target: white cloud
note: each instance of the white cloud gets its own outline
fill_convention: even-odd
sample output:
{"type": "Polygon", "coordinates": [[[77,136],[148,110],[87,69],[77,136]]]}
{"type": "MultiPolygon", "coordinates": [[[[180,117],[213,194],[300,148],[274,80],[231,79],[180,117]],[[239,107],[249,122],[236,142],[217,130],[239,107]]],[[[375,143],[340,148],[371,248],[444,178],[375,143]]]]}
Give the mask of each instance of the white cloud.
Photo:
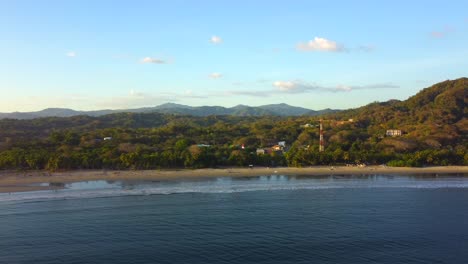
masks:
{"type": "Polygon", "coordinates": [[[277,88],[278,88],[279,91],[289,92],[297,90],[301,87],[297,83],[290,81],[275,81],[274,83],[273,81],[273,86],[277,88]]]}
{"type": "Polygon", "coordinates": [[[69,52],[65,54],[67,55],[65,56],[70,57],[76,57],[77,56],[76,52],[72,51],[69,52]]]}
{"type": "Polygon", "coordinates": [[[341,45],[334,41],[323,38],[317,37],[315,37],[314,40],[310,40],[310,41],[306,43],[302,43],[302,42],[297,45],[297,49],[300,51],[317,51],[336,52],[340,52],[345,51],[345,48],[341,45]]]}
{"type": "Polygon", "coordinates": [[[224,76],[220,73],[214,72],[215,73],[211,73],[209,76],[209,78],[214,79],[218,79],[223,77],[224,76]]]}
{"type": "Polygon", "coordinates": [[[150,57],[146,57],[141,60],[141,63],[147,63],[160,64],[164,64],[168,63],[164,60],[150,57]]]}
{"type": "Polygon", "coordinates": [[[221,37],[217,36],[213,36],[210,38],[210,42],[214,44],[221,44],[223,41],[221,37]]]}

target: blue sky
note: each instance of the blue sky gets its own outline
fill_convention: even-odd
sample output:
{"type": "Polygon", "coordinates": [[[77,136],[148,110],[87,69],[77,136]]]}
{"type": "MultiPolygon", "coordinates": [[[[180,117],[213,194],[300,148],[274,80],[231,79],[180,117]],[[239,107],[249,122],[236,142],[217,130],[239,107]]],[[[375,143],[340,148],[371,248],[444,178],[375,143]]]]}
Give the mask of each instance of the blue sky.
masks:
{"type": "Polygon", "coordinates": [[[205,1],[45,1],[0,0],[0,112],[32,111],[50,107],[62,107],[82,110],[131,108],[153,106],[168,102],[192,105],[218,105],[230,107],[239,104],[256,105],[283,103],[315,109],[357,107],[372,102],[393,99],[405,99],[436,82],[468,76],[468,2],[464,1],[205,1]]]}

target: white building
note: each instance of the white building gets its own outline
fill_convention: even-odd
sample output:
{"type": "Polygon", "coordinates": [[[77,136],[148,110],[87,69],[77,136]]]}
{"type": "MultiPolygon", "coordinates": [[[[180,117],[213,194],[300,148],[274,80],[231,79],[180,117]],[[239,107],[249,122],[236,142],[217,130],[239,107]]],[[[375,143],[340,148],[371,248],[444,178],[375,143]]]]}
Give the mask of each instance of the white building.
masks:
{"type": "Polygon", "coordinates": [[[264,155],[265,153],[265,149],[261,148],[259,148],[256,150],[256,154],[259,155],[264,155]]]}
{"type": "Polygon", "coordinates": [[[389,136],[395,137],[396,136],[400,136],[402,135],[402,131],[397,129],[391,129],[386,131],[386,135],[389,136]]]}

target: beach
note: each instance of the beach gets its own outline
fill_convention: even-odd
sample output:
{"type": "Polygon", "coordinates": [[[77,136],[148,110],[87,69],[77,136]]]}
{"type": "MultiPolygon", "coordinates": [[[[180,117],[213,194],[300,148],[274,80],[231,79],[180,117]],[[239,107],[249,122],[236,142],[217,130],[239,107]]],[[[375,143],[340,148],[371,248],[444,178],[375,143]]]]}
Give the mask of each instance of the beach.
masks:
{"type": "Polygon", "coordinates": [[[285,167],[270,168],[266,167],[242,168],[193,169],[155,170],[81,170],[54,172],[42,171],[27,171],[23,172],[13,171],[4,171],[0,172],[0,192],[17,192],[58,189],[63,188],[60,184],[65,183],[91,181],[101,180],[112,181],[147,180],[149,181],[194,178],[217,177],[239,177],[269,175],[298,175],[315,176],[338,175],[357,175],[380,174],[394,175],[409,174],[413,175],[426,174],[446,174],[455,173],[468,174],[468,166],[447,166],[416,168],[404,167],[370,166],[363,167],[333,166],[317,166],[301,168],[285,167]],[[39,185],[42,183],[59,183],[50,185],[39,185]]]}

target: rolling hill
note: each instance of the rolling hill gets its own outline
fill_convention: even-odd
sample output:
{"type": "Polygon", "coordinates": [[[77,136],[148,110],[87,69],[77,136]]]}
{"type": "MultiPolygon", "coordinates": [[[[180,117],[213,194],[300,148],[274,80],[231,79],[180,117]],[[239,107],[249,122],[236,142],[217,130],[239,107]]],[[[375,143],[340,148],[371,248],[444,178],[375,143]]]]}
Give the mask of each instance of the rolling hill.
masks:
{"type": "Polygon", "coordinates": [[[313,116],[325,113],[336,112],[340,110],[327,109],[316,111],[306,108],[291,106],[287,104],[274,104],[255,107],[243,105],[239,105],[229,108],[218,106],[202,106],[196,107],[172,103],[167,103],[158,106],[132,109],[113,110],[77,111],[72,109],[62,108],[48,108],[40,111],[32,112],[22,112],[0,113],[0,119],[30,119],[46,117],[67,117],[83,115],[90,116],[101,116],[116,113],[154,113],[173,114],[199,116],[222,115],[245,116],[302,116],[300,115],[313,116]]]}
{"type": "Polygon", "coordinates": [[[358,120],[363,127],[366,127],[371,134],[384,134],[385,129],[398,129],[403,131],[405,135],[400,141],[412,141],[411,144],[415,148],[422,145],[422,147],[448,147],[459,144],[461,142],[467,143],[468,137],[468,78],[460,78],[455,80],[449,80],[435,84],[422,90],[415,95],[403,101],[395,100],[380,103],[376,102],[359,108],[347,110],[341,112],[327,115],[327,118],[340,119],[352,118],[358,120]]]}

